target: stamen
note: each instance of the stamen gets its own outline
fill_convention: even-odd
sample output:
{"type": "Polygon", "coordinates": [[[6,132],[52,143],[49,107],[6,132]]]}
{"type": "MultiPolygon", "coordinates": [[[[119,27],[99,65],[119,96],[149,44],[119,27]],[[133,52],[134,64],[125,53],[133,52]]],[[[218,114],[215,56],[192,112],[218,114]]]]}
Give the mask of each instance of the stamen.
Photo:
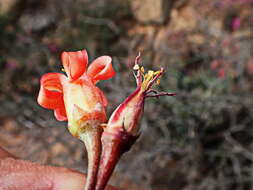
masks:
{"type": "Polygon", "coordinates": [[[152,78],[148,85],[146,89],[147,89],[147,90],[151,88],[155,81],[164,73],[164,69],[162,68],[161,67],[160,71],[155,72],[158,74],[154,75],[153,80],[152,78]]]}
{"type": "Polygon", "coordinates": [[[153,89],[148,89],[150,90],[146,91],[146,95],[150,94],[151,93],[155,93],[155,94],[159,93],[157,90],[153,89]]]}
{"type": "Polygon", "coordinates": [[[137,86],[140,87],[140,85],[142,90],[145,94],[145,97],[156,97],[158,98],[160,96],[173,96],[177,95],[175,93],[163,92],[159,92],[153,89],[151,89],[154,84],[159,85],[160,83],[160,79],[159,79],[164,72],[165,72],[164,68],[161,68],[161,69],[157,71],[149,70],[148,71],[146,74],[143,66],[140,67],[140,51],[139,53],[135,60],[135,64],[133,68],[133,70],[137,71],[136,75],[134,72],[135,79],[136,77],[137,86]],[[154,94],[149,94],[151,93],[156,93],[154,94]]]}
{"type": "Polygon", "coordinates": [[[140,61],[141,53],[139,52],[137,57],[135,59],[135,65],[139,65],[140,61]]]}
{"type": "Polygon", "coordinates": [[[136,67],[137,71],[137,74],[134,74],[134,75],[136,79],[137,86],[140,86],[142,82],[142,74],[140,70],[139,63],[140,65],[140,58],[141,54],[140,51],[138,55],[135,59],[135,63],[134,67],[134,71],[136,67]]]}
{"type": "Polygon", "coordinates": [[[157,98],[161,96],[176,96],[176,93],[162,92],[157,92],[157,94],[148,95],[144,96],[148,98],[149,97],[156,97],[157,98]]]}

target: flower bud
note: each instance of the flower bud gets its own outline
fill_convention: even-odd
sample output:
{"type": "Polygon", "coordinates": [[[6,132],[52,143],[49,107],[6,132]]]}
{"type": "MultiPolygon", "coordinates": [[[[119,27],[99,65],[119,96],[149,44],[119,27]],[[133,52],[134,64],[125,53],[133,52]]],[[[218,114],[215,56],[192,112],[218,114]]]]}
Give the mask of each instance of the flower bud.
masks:
{"type": "Polygon", "coordinates": [[[170,96],[174,96],[176,94],[172,93],[162,92],[158,92],[152,88],[153,85],[159,83],[159,77],[164,73],[164,69],[162,67],[159,71],[155,71],[149,70],[146,74],[144,68],[139,66],[138,59],[139,61],[139,55],[136,59],[134,69],[138,71],[135,76],[137,84],[137,89],[122,103],[121,103],[111,116],[105,129],[105,132],[113,133],[119,131],[125,132],[133,136],[138,136],[140,128],[139,125],[141,119],[144,111],[144,103],[146,98],[149,97],[170,96]]]}
{"type": "Polygon", "coordinates": [[[139,136],[140,132],[140,121],[143,115],[145,99],[149,97],[170,96],[174,96],[174,93],[159,92],[151,88],[154,84],[159,83],[159,77],[164,73],[164,69],[162,68],[158,71],[155,72],[150,70],[146,74],[144,68],[139,66],[139,62],[140,54],[136,59],[134,69],[136,72],[135,76],[137,84],[136,90],[127,98],[118,107],[113,113],[110,118],[106,127],[102,135],[102,155],[100,161],[100,166],[99,170],[97,183],[96,190],[103,190],[107,183],[115,167],[117,162],[123,153],[127,152],[135,142],[139,136]]]}

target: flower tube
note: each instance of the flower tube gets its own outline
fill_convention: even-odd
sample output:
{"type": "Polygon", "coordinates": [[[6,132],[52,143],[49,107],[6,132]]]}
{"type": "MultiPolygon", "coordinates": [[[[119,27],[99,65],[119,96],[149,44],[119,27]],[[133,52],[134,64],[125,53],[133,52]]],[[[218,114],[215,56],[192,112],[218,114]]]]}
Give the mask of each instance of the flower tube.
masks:
{"type": "Polygon", "coordinates": [[[114,76],[115,73],[111,63],[112,59],[108,56],[101,56],[93,61],[87,69],[88,61],[88,56],[86,50],[74,52],[63,52],[61,57],[63,66],[67,76],[61,73],[48,73],[42,76],[40,83],[41,83],[38,99],[38,103],[45,108],[54,110],[54,114],[57,120],[62,121],[68,121],[68,128],[71,134],[84,142],[88,153],[88,173],[85,190],[91,190],[95,188],[96,179],[101,150],[101,137],[102,129],[101,124],[107,121],[105,109],[107,105],[107,100],[103,93],[95,84],[101,80],[106,80],[114,76]]]}

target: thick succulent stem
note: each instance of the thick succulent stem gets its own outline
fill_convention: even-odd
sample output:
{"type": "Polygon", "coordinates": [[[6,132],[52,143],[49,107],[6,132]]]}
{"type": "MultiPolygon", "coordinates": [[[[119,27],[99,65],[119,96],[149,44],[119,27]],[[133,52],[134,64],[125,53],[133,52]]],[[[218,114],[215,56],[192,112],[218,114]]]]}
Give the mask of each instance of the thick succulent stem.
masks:
{"type": "Polygon", "coordinates": [[[132,145],[136,140],[138,138],[130,135],[126,132],[120,132],[114,133],[116,134],[104,132],[102,136],[102,152],[99,166],[99,170],[97,178],[96,190],[104,190],[115,167],[117,163],[121,156],[131,148],[132,145]]]}
{"type": "Polygon", "coordinates": [[[92,127],[90,126],[85,129],[85,132],[79,135],[80,138],[84,143],[86,147],[88,156],[88,166],[87,177],[86,181],[85,190],[94,190],[95,188],[97,176],[99,165],[101,150],[101,139],[102,129],[99,127],[92,127]]]}

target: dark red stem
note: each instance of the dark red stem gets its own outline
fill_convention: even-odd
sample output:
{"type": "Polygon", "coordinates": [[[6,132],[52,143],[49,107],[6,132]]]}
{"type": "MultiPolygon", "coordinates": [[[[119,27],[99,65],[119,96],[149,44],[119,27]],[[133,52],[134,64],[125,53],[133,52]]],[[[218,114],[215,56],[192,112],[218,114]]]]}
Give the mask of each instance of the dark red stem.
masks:
{"type": "Polygon", "coordinates": [[[118,132],[114,134],[110,133],[104,132],[102,136],[102,151],[100,163],[99,170],[97,178],[96,190],[104,190],[109,180],[118,161],[122,155],[123,154],[129,150],[139,136],[135,137],[123,131],[124,132],[118,132]]]}
{"type": "Polygon", "coordinates": [[[97,179],[97,175],[99,167],[100,158],[101,150],[101,138],[102,130],[100,127],[96,127],[92,128],[88,128],[86,132],[80,136],[81,140],[85,143],[85,146],[87,150],[88,158],[88,166],[87,177],[85,186],[85,190],[94,190],[95,188],[96,183],[97,179]]]}

